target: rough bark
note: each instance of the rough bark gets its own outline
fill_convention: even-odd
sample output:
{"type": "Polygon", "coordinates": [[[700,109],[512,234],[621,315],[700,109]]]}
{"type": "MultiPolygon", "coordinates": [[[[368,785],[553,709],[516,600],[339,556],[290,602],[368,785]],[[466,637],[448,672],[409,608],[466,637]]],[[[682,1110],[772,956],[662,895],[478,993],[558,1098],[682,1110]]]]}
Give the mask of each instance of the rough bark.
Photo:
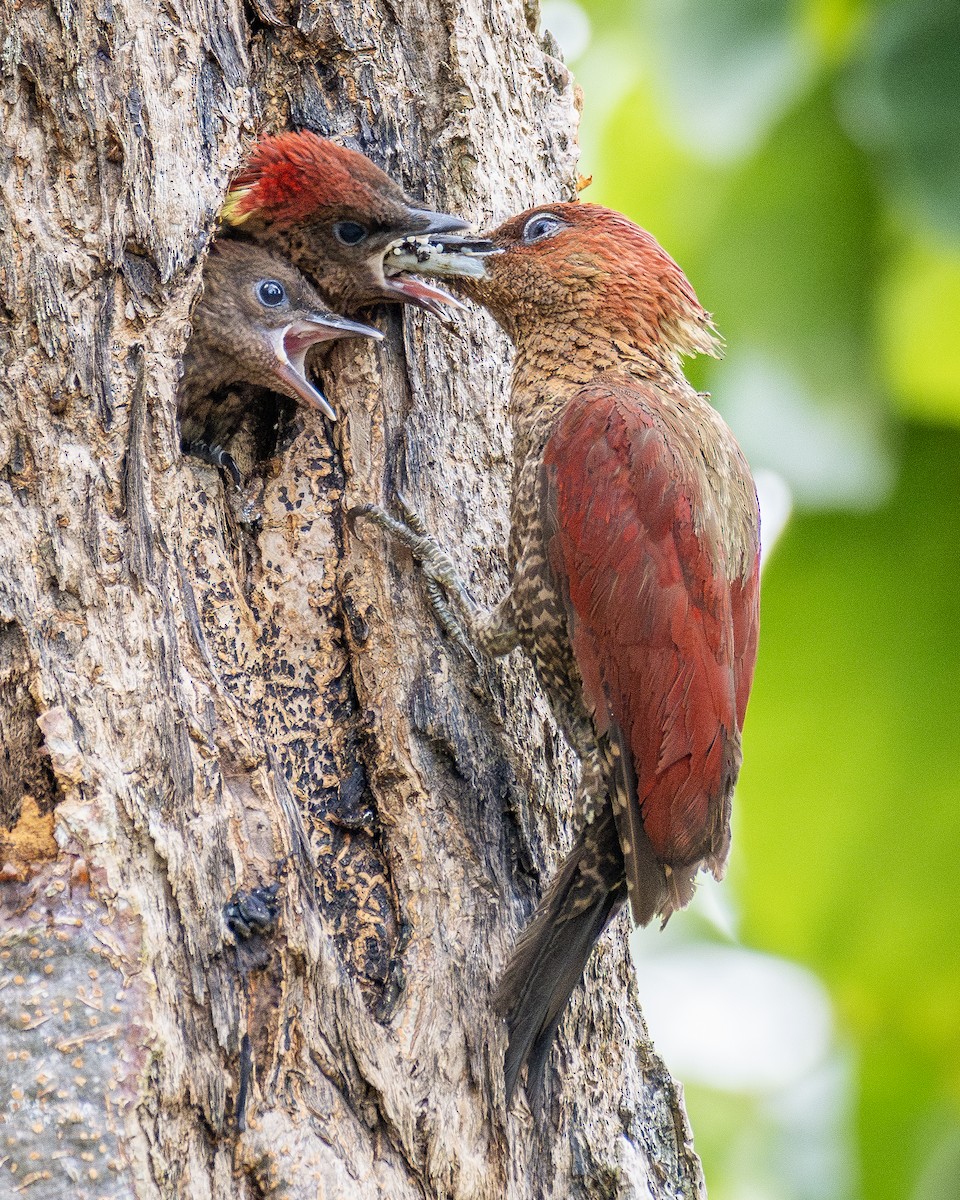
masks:
{"type": "Polygon", "coordinates": [[[374,531],[351,532],[344,509],[404,487],[486,598],[502,588],[509,448],[505,408],[509,346],[482,313],[469,314],[452,333],[398,308],[374,314],[389,336],[383,347],[336,347],[323,373],[340,425],[296,413],[271,460],[252,465],[243,495],[177,449],[175,386],[202,259],[228,179],[259,129],[310,126],[364,151],[422,199],[483,221],[572,191],[576,120],[572,80],[521,4],[438,0],[279,1],[187,0],[8,0],[2,19],[0,273],[4,377],[0,394],[0,838],[2,926],[0,1194],[46,1197],[414,1198],[687,1197],[702,1191],[677,1089],[648,1044],[630,977],[623,923],[608,935],[564,1026],[544,1116],[503,1112],[503,1032],[488,1000],[515,937],[567,840],[574,767],[522,660],[475,670],[440,638],[409,563],[391,556],[374,531]],[[276,934],[236,946],[221,916],[232,893],[279,880],[280,921],[276,934]]]}

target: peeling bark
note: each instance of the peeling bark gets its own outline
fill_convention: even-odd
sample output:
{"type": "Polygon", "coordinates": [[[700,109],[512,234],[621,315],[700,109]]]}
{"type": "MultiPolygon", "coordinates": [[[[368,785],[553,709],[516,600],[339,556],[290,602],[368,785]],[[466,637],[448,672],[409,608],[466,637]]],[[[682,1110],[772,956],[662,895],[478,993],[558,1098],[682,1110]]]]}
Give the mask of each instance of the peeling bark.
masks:
{"type": "Polygon", "coordinates": [[[695,1197],[703,1191],[677,1088],[650,1048],[635,999],[622,921],[603,942],[563,1028],[543,1119],[503,1111],[503,1031],[488,1000],[517,933],[568,841],[574,766],[521,659],[475,669],[440,638],[414,573],[369,530],[351,532],[343,512],[404,487],[487,600],[502,590],[510,448],[505,411],[510,348],[485,315],[470,313],[453,333],[397,307],[372,314],[389,336],[381,346],[336,345],[322,371],[341,422],[332,429],[313,413],[284,411],[275,453],[245,462],[250,478],[242,495],[177,448],[175,385],[203,257],[228,180],[258,131],[307,126],[361,149],[425,202],[487,222],[534,202],[571,197],[576,154],[573,82],[520,3],[251,1],[8,0],[1,22],[0,399],[0,831],[2,934],[0,1193],[46,1197],[412,1198],[695,1197]],[[275,884],[280,923],[237,945],[222,917],[231,895],[275,884]]]}

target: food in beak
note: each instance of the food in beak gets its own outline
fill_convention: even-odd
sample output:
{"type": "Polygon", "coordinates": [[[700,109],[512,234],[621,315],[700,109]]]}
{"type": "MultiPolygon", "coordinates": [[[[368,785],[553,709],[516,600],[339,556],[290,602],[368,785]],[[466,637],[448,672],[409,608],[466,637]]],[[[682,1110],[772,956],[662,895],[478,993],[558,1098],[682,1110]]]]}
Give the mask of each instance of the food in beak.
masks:
{"type": "Polygon", "coordinates": [[[392,244],[385,252],[383,262],[385,282],[410,302],[428,311],[443,320],[449,320],[443,306],[465,309],[461,302],[444,291],[409,276],[406,272],[411,271],[421,274],[484,278],[486,274],[483,259],[492,254],[501,253],[490,241],[456,236],[408,236],[392,244]]]}

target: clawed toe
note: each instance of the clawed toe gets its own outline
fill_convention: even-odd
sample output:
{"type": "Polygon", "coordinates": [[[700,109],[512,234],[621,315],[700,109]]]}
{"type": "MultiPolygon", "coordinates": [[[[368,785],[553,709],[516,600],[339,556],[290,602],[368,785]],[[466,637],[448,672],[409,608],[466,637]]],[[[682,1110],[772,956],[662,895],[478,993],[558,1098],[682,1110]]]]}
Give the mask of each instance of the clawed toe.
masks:
{"type": "Polygon", "coordinates": [[[240,487],[242,483],[242,475],[238,466],[232,455],[221,447],[216,445],[211,445],[201,439],[190,442],[184,442],[181,446],[183,452],[197,458],[226,472],[230,477],[235,486],[240,487]]]}
{"type": "Polygon", "coordinates": [[[228,452],[218,448],[214,448],[214,452],[216,456],[216,464],[228,473],[235,486],[239,488],[242,482],[242,474],[233,456],[228,452]]]}
{"type": "Polygon", "coordinates": [[[402,493],[396,493],[396,503],[403,517],[400,521],[380,506],[370,504],[354,507],[348,513],[348,518],[353,525],[359,517],[366,517],[409,549],[424,574],[428,596],[438,621],[447,636],[466,652],[475,663],[479,664],[479,655],[464,630],[464,622],[451,603],[451,597],[463,613],[470,614],[476,606],[458,575],[454,563],[434,537],[428,533],[422,519],[402,493]]]}
{"type": "Polygon", "coordinates": [[[430,538],[425,524],[417,511],[411,504],[404,493],[398,490],[395,494],[396,502],[402,513],[404,521],[408,527],[421,537],[430,538]]]}
{"type": "Polygon", "coordinates": [[[427,575],[426,584],[428,596],[437,619],[447,636],[471,657],[475,665],[480,666],[480,656],[465,632],[460,622],[450,606],[442,586],[433,578],[427,575]]]}

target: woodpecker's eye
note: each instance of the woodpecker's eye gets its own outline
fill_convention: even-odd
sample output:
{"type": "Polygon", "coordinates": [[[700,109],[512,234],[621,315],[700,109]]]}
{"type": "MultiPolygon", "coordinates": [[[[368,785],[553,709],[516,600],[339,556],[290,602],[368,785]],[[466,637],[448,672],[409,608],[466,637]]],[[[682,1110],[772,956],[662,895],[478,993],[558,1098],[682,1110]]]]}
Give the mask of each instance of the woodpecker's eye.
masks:
{"type": "Polygon", "coordinates": [[[276,307],[282,304],[287,298],[285,289],[278,281],[268,279],[260,282],[257,287],[257,297],[262,304],[268,307],[276,307]]]}
{"type": "Polygon", "coordinates": [[[529,218],[524,227],[522,235],[523,242],[529,244],[553,235],[564,227],[564,223],[552,214],[542,213],[536,214],[529,218]]]}
{"type": "Polygon", "coordinates": [[[333,226],[333,233],[337,240],[343,244],[349,246],[357,245],[368,236],[369,230],[364,226],[354,221],[340,221],[333,226]]]}

